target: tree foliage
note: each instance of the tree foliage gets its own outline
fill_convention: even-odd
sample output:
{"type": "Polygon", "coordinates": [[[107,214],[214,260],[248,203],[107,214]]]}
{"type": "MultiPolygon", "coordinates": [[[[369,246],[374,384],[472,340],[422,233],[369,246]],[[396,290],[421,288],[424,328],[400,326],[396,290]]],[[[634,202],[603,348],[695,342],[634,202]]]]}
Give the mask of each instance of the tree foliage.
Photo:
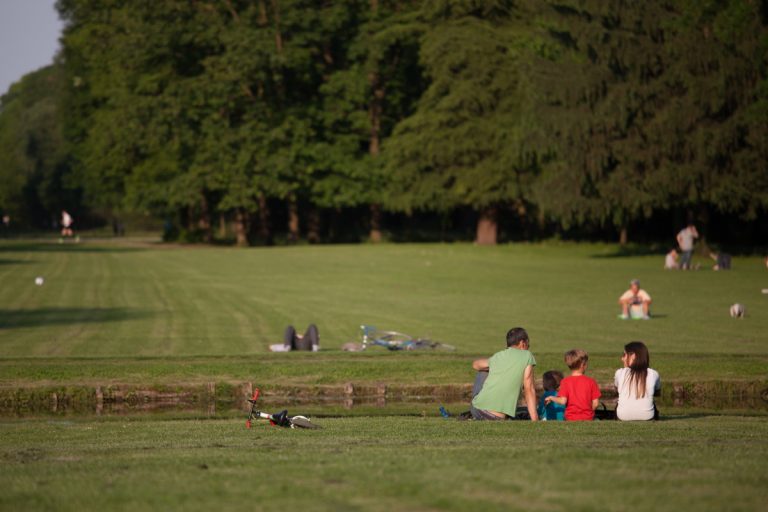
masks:
{"type": "Polygon", "coordinates": [[[508,216],[534,217],[569,227],[619,228],[625,239],[628,226],[660,213],[684,211],[705,221],[709,211],[753,221],[768,210],[768,29],[766,3],[748,0],[654,0],[649,2],[581,0],[350,0],[343,2],[320,0],[58,0],[57,7],[66,24],[61,55],[55,65],[25,77],[3,97],[0,118],[0,209],[29,219],[49,216],[64,205],[149,213],[175,222],[211,241],[215,224],[233,224],[238,243],[270,242],[275,228],[297,238],[301,221],[315,240],[321,212],[369,212],[370,237],[379,237],[381,208],[403,213],[473,211],[492,242],[496,240],[497,222],[508,216]]]}

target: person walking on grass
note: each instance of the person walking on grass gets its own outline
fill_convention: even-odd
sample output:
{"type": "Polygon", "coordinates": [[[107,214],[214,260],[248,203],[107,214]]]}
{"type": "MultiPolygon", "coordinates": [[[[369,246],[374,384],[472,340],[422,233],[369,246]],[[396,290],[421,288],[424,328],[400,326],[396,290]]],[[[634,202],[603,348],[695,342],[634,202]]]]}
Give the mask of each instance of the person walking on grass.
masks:
{"type": "Polygon", "coordinates": [[[588,354],[580,349],[574,349],[565,353],[564,359],[566,364],[571,370],[571,375],[561,381],[557,396],[549,396],[544,399],[546,404],[553,402],[565,406],[565,421],[590,421],[594,419],[595,410],[598,406],[601,393],[595,380],[585,375],[588,365],[588,354]]]}
{"type": "Polygon", "coordinates": [[[676,238],[681,251],[681,257],[680,268],[683,270],[687,270],[691,269],[691,263],[694,246],[694,240],[700,237],[695,226],[693,223],[689,223],[686,228],[685,228],[678,233],[676,238]]]}
{"type": "Polygon", "coordinates": [[[61,234],[62,238],[69,237],[73,237],[74,233],[72,227],[74,221],[72,217],[66,210],[62,210],[61,215],[61,234]]]}
{"type": "Polygon", "coordinates": [[[645,420],[658,419],[658,413],[654,401],[654,396],[659,396],[661,386],[658,372],[649,367],[649,352],[645,344],[639,341],[634,341],[625,345],[622,357],[623,368],[618,369],[615,373],[614,382],[619,395],[616,411],[617,418],[622,421],[645,420]]]}
{"type": "Polygon", "coordinates": [[[507,331],[506,340],[507,349],[496,353],[492,357],[475,360],[472,366],[477,372],[473,390],[473,398],[470,412],[473,419],[480,420],[502,420],[515,418],[520,390],[524,388],[524,396],[528,412],[532,421],[538,421],[534,376],[535,358],[529,350],[530,344],[527,332],[520,326],[507,331]]]}

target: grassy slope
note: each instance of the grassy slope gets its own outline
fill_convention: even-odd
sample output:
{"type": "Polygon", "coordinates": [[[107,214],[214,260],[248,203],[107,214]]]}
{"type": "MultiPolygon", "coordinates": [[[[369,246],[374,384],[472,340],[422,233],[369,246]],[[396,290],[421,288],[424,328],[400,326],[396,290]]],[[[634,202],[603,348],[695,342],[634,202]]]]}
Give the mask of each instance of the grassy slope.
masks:
{"type": "Polygon", "coordinates": [[[579,345],[593,354],[592,373],[602,380],[611,378],[624,342],[642,338],[651,348],[653,364],[668,378],[714,379],[765,378],[768,358],[768,297],[759,292],[768,285],[768,273],[758,258],[735,259],[733,272],[663,272],[661,256],[614,257],[615,247],[598,245],[511,245],[489,248],[459,245],[320,246],[239,250],[228,248],[179,248],[85,243],[78,245],[1,243],[0,256],[0,384],[40,381],[115,381],[174,380],[282,378],[295,382],[331,383],[349,380],[390,380],[394,382],[463,382],[469,377],[468,360],[500,349],[506,329],[519,324],[528,328],[541,369],[562,368],[561,353],[579,345]],[[356,337],[361,322],[431,337],[456,345],[460,351],[453,355],[375,354],[345,354],[337,348],[356,337]],[[324,354],[267,354],[267,346],[280,340],[283,327],[290,322],[302,328],[311,321],[319,324],[324,354]],[[639,277],[654,299],[654,321],[617,321],[616,300],[631,277],[639,277]],[[735,321],[726,314],[730,303],[745,302],[750,317],[735,321]],[[42,288],[32,284],[37,274],[47,278],[42,288]]]}
{"type": "Polygon", "coordinates": [[[320,431],[285,430],[262,425],[246,430],[241,420],[173,421],[0,422],[0,509],[5,510],[373,510],[639,510],[678,511],[762,510],[768,498],[768,422],[759,418],[703,416],[674,418],[656,423],[491,423],[446,421],[436,418],[328,418],[317,420],[325,428],[320,431]]]}

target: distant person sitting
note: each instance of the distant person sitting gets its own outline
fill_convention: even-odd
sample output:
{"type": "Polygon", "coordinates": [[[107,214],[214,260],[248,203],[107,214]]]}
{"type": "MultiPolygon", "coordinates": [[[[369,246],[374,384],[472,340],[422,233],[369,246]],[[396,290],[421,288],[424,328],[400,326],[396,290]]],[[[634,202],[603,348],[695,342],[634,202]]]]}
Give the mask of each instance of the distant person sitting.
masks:
{"type": "Polygon", "coordinates": [[[666,255],[665,258],[664,269],[668,270],[673,269],[679,269],[680,267],[678,261],[678,253],[675,249],[671,249],[666,255]]]}
{"type": "Polygon", "coordinates": [[[646,320],[650,319],[649,312],[649,307],[652,302],[650,295],[644,290],[640,288],[640,283],[638,279],[633,279],[630,283],[630,289],[623,293],[618,301],[622,309],[622,313],[620,317],[623,319],[636,318],[641,318],[646,320]],[[639,310],[640,314],[634,313],[639,310]]]}
{"type": "Polygon", "coordinates": [[[315,324],[310,324],[303,335],[299,335],[292,325],[287,326],[284,335],[284,340],[282,344],[276,344],[270,345],[270,350],[274,352],[286,352],[294,350],[301,351],[311,351],[315,352],[319,350],[319,331],[315,324]]]}
{"type": "Polygon", "coordinates": [[[694,224],[690,222],[687,227],[682,230],[678,233],[676,238],[682,254],[680,268],[684,270],[688,270],[691,269],[691,264],[694,245],[694,240],[699,237],[699,235],[694,224]]]}
{"type": "Polygon", "coordinates": [[[727,253],[719,252],[721,253],[714,253],[710,252],[710,257],[717,263],[713,266],[713,270],[717,271],[720,270],[731,270],[731,255],[727,253]]]}

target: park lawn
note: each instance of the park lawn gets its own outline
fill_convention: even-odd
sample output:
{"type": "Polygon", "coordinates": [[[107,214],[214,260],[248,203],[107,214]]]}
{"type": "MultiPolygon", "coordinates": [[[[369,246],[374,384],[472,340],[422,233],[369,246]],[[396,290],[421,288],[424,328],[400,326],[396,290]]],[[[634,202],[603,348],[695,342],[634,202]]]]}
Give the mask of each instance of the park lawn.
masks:
{"type": "Polygon", "coordinates": [[[248,431],[241,420],[197,420],[177,421],[131,419],[56,421],[29,420],[0,422],[0,509],[5,510],[334,510],[563,510],[754,511],[764,509],[768,494],[768,421],[757,417],[687,415],[652,423],[593,422],[586,423],[462,422],[431,417],[376,417],[314,418],[324,430],[312,431],[282,429],[260,424],[248,431]]]}
{"type": "Polygon", "coordinates": [[[471,379],[470,360],[503,348],[505,331],[520,324],[529,331],[540,370],[563,368],[562,353],[573,346],[586,349],[592,356],[590,373],[603,382],[610,381],[625,342],[639,338],[649,345],[653,364],[666,380],[765,380],[768,372],[768,296],[760,292],[768,286],[768,273],[759,258],[735,258],[732,272],[664,272],[660,255],[622,256],[616,246],[595,244],[514,244],[483,248],[467,244],[403,244],[258,248],[180,247],[127,240],[119,243],[86,240],[79,245],[38,242],[0,242],[0,386],[64,383],[250,381],[257,383],[336,384],[351,381],[425,384],[462,383],[471,379]],[[343,353],[340,344],[356,339],[362,323],[429,337],[457,346],[453,354],[343,353]],[[290,323],[301,329],[312,321],[320,327],[322,352],[315,354],[270,354],[267,345],[280,341],[283,328],[290,323]],[[653,321],[619,321],[616,299],[635,276],[654,297],[653,321]],[[748,318],[737,320],[728,317],[728,307],[736,301],[747,305],[748,318]],[[35,276],[45,277],[44,286],[34,286],[35,276]]]}
{"type": "MultiPolygon", "coordinates": [[[[339,386],[349,382],[370,385],[384,383],[406,386],[451,385],[470,383],[474,376],[470,360],[485,355],[480,353],[426,354],[387,352],[382,349],[374,353],[350,354],[339,352],[248,355],[240,356],[193,356],[86,358],[0,358],[0,387],[22,386],[27,387],[77,384],[87,386],[122,384],[137,386],[144,384],[171,385],[175,384],[200,385],[210,382],[233,383],[251,383],[258,387],[339,386]]],[[[714,383],[762,382],[768,387],[768,355],[703,354],[692,356],[662,353],[655,356],[654,366],[665,378],[665,383],[714,383]]],[[[591,353],[589,374],[604,386],[612,384],[619,357],[615,354],[591,353]]],[[[536,354],[538,376],[548,369],[566,370],[560,353],[536,354]]]]}

